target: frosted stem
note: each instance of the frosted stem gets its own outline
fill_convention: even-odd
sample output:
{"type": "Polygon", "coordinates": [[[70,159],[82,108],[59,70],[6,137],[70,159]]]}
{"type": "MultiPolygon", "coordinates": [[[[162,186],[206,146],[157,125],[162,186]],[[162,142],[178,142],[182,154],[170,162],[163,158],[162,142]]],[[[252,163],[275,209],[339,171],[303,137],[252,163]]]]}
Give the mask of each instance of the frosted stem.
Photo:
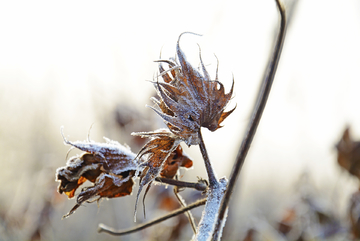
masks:
{"type": "Polygon", "coordinates": [[[179,187],[187,188],[191,188],[195,189],[199,191],[205,191],[208,187],[205,181],[200,180],[196,183],[191,182],[187,182],[173,179],[158,177],[157,178],[156,176],[155,181],[162,183],[179,187]]]}
{"type": "MultiPolygon", "coordinates": [[[[238,177],[255,134],[260,121],[261,117],[266,105],[268,97],[270,93],[271,87],[274,80],[279,60],[281,55],[282,47],[284,42],[286,29],[286,18],[285,9],[280,0],[275,0],[276,2],[277,8],[280,14],[280,27],[276,42],[275,47],[269,62],[266,70],[265,77],[262,82],[262,84],[251,118],[242,143],[235,161],[229,180],[228,188],[227,188],[219,210],[218,219],[216,223],[215,230],[221,230],[223,225],[222,221],[226,214],[227,210],[230,200],[231,195],[234,189],[236,181],[238,177]]],[[[214,233],[213,240],[215,240],[216,235],[218,234],[214,233]]]]}
{"type": "Polygon", "coordinates": [[[223,199],[225,191],[227,187],[227,181],[225,178],[221,178],[218,182],[216,186],[210,187],[207,193],[207,201],[204,209],[202,215],[201,219],[198,226],[197,232],[192,241],[205,241],[213,240],[211,241],[220,240],[222,234],[222,230],[224,226],[226,220],[226,216],[227,210],[224,216],[221,220],[221,226],[218,228],[215,227],[216,221],[218,218],[218,211],[220,207],[222,198],[223,199]]]}

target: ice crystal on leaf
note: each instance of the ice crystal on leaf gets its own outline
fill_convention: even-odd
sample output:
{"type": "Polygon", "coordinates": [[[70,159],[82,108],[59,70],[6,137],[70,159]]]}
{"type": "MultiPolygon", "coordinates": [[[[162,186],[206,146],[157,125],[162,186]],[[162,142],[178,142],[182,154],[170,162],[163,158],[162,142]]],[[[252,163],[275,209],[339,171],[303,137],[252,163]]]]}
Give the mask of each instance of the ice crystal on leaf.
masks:
{"type": "Polygon", "coordinates": [[[77,203],[65,217],[71,215],[82,203],[91,199],[99,200],[104,197],[111,198],[129,195],[132,193],[132,188],[134,183],[133,179],[138,165],[135,158],[137,156],[127,148],[116,142],[106,139],[107,143],[99,143],[87,141],[82,141],[70,142],[64,138],[65,143],[86,152],[81,155],[73,157],[69,159],[65,167],[58,168],[56,172],[56,180],[60,183],[58,189],[60,194],[64,192],[69,198],[73,198],[76,190],[88,180],[93,183],[93,186],[83,188],[77,198],[77,203]]]}
{"type": "Polygon", "coordinates": [[[143,147],[137,155],[132,152],[129,148],[109,139],[105,138],[106,143],[99,143],[91,141],[78,141],[72,142],[63,137],[65,144],[84,151],[84,154],[72,157],[67,161],[66,166],[58,168],[56,172],[56,181],[60,182],[58,189],[59,194],[65,193],[69,198],[73,198],[77,189],[88,180],[94,184],[83,188],[77,198],[77,203],[64,218],[70,215],[86,201],[94,200],[98,200],[104,197],[111,198],[126,196],[131,194],[134,183],[134,178],[140,176],[141,180],[139,194],[143,186],[154,180],[158,176],[169,178],[173,178],[180,167],[188,168],[192,166],[192,161],[182,150],[179,144],[181,140],[173,134],[167,130],[158,130],[158,131],[146,133],[133,133],[142,137],[149,137],[150,141],[143,147]]]}
{"type": "Polygon", "coordinates": [[[164,174],[168,173],[163,169],[164,163],[172,154],[177,148],[181,141],[178,137],[166,129],[161,129],[153,132],[148,132],[132,133],[132,135],[140,136],[144,138],[145,137],[151,139],[145,145],[138,153],[138,158],[142,158],[146,155],[145,161],[139,166],[143,168],[142,169],[141,179],[136,202],[135,206],[137,206],[137,201],[140,193],[143,187],[153,181],[161,172],[161,170],[164,174]]]}
{"type": "Polygon", "coordinates": [[[224,113],[225,108],[232,96],[233,90],[234,80],[230,92],[226,95],[223,84],[219,82],[217,75],[215,80],[211,80],[210,76],[205,67],[200,56],[200,61],[202,70],[202,74],[196,69],[191,66],[180,47],[179,42],[182,35],[180,35],[177,44],[177,55],[180,65],[171,60],[159,60],[159,69],[160,75],[165,82],[155,82],[155,86],[159,99],[152,98],[157,107],[151,107],[156,113],[162,117],[170,131],[180,138],[188,145],[197,145],[200,141],[198,137],[198,133],[201,127],[205,127],[212,131],[214,131],[221,127],[220,124],[227,116],[231,114],[234,109],[224,113]],[[165,71],[161,63],[167,63],[171,69],[165,71]]]}
{"type": "Polygon", "coordinates": [[[131,194],[135,178],[140,177],[139,188],[135,205],[135,213],[140,192],[146,184],[149,188],[156,177],[174,178],[180,167],[188,168],[192,166],[192,160],[183,153],[180,144],[183,140],[187,145],[198,145],[201,141],[200,128],[205,127],[212,131],[218,130],[225,118],[233,112],[235,108],[225,113],[225,109],[233,94],[234,80],[230,91],[226,94],[222,83],[218,81],[217,72],[215,80],[211,80],[200,55],[201,70],[196,69],[189,64],[179,44],[182,33],[177,41],[176,54],[178,59],[159,60],[159,71],[163,81],[155,81],[154,84],[159,98],[152,98],[155,104],[152,108],[157,114],[161,116],[168,128],[149,132],[132,133],[133,135],[151,139],[140,149],[136,156],[129,148],[121,145],[117,142],[106,139],[106,143],[98,143],[91,141],[82,141],[70,142],[63,137],[66,144],[85,152],[81,155],[70,158],[65,167],[57,168],[56,179],[60,183],[58,189],[59,193],[65,193],[69,198],[73,198],[77,189],[84,184],[88,179],[93,185],[82,189],[77,198],[77,203],[66,216],[72,214],[82,203],[100,199],[104,197],[112,198],[125,196],[131,194]],[[169,67],[166,71],[163,66],[165,62],[169,67]]]}

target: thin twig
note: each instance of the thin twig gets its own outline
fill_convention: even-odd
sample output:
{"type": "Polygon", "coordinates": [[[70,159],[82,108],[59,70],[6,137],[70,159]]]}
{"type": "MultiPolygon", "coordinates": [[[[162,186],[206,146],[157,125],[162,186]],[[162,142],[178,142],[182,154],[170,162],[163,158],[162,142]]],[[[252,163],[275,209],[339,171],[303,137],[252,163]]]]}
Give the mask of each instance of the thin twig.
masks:
{"type": "Polygon", "coordinates": [[[216,177],[215,173],[210,162],[210,160],[206,149],[205,144],[202,137],[201,131],[199,130],[198,134],[200,141],[200,142],[199,146],[204,160],[206,169],[208,176],[210,187],[215,187],[218,185],[218,181],[216,177]]]}
{"type": "MultiPolygon", "coordinates": [[[[190,211],[186,211],[188,212],[185,212],[185,214],[187,217],[194,233],[195,235],[196,233],[196,225],[193,217],[190,211]]],[[[178,201],[182,207],[186,207],[186,204],[182,197],[181,197],[179,193],[179,189],[178,186],[174,186],[174,193],[178,201]]]]}
{"type": "Polygon", "coordinates": [[[276,4],[278,9],[280,13],[281,20],[280,25],[280,29],[276,43],[273,53],[267,68],[267,72],[263,81],[260,93],[252,114],[248,127],[236,158],[225,194],[220,207],[218,215],[217,220],[213,234],[213,240],[218,240],[217,236],[218,232],[221,228],[222,222],[224,219],[224,215],[229,204],[230,198],[232,193],[235,186],[236,181],[238,177],[255,134],[268,98],[275,75],[280,57],[285,36],[286,22],[285,9],[280,0],[276,0],[276,4]]]}
{"type": "Polygon", "coordinates": [[[178,209],[170,213],[155,220],[149,222],[130,229],[124,230],[116,230],[103,224],[99,224],[98,228],[98,232],[104,232],[109,233],[109,234],[118,236],[123,235],[129,234],[146,228],[159,223],[173,217],[188,211],[194,208],[204,205],[206,202],[206,198],[197,201],[183,208],[178,209]]]}
{"type": "Polygon", "coordinates": [[[204,182],[200,180],[196,183],[191,182],[187,182],[173,179],[158,177],[157,178],[156,176],[155,181],[175,186],[187,188],[192,188],[202,192],[206,190],[208,187],[205,182],[204,182]]]}

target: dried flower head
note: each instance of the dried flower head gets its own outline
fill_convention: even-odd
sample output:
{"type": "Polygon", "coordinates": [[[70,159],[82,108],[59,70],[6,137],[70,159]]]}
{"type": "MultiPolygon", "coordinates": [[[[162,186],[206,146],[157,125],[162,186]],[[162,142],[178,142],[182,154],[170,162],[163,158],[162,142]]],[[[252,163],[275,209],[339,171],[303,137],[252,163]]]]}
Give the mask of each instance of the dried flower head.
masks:
{"type": "Polygon", "coordinates": [[[160,99],[152,98],[157,107],[151,107],[155,112],[161,116],[171,132],[178,136],[188,145],[195,145],[199,144],[198,133],[201,127],[205,127],[212,131],[214,131],[221,127],[220,124],[236,108],[224,113],[225,108],[232,96],[233,90],[234,80],[230,92],[226,95],[223,84],[218,81],[218,75],[214,80],[210,80],[210,76],[207,71],[203,63],[200,55],[200,61],[202,70],[202,74],[190,65],[181,49],[179,45],[180,36],[177,45],[177,55],[180,65],[171,60],[159,60],[159,70],[164,82],[156,82],[155,85],[159,98],[160,99]],[[169,65],[169,70],[165,71],[162,65],[163,61],[169,65]]]}
{"type": "Polygon", "coordinates": [[[121,145],[117,142],[106,139],[106,143],[99,143],[88,141],[82,141],[70,142],[64,138],[65,143],[86,152],[81,155],[73,157],[69,159],[65,167],[58,168],[56,172],[56,180],[60,183],[58,189],[60,194],[64,192],[69,198],[73,198],[77,189],[88,180],[94,185],[83,188],[77,198],[77,203],[64,218],[73,213],[82,203],[91,199],[96,201],[104,197],[111,198],[126,196],[132,194],[132,188],[134,183],[133,179],[138,165],[135,157],[137,156],[127,148],[121,145]]]}

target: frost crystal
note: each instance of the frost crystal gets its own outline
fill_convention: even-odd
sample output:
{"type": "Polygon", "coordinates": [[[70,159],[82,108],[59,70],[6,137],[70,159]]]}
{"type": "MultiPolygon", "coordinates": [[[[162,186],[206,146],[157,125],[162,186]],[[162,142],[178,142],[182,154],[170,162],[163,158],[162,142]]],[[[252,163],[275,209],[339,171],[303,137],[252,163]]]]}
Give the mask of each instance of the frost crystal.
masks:
{"type": "Polygon", "coordinates": [[[73,213],[82,203],[91,199],[99,200],[104,197],[109,198],[120,197],[132,194],[132,188],[134,183],[133,178],[138,165],[135,154],[128,148],[123,146],[117,142],[105,138],[106,143],[98,143],[91,141],[78,141],[72,142],[63,137],[65,143],[73,147],[84,151],[83,155],[78,155],[73,157],[68,160],[66,166],[58,168],[56,172],[56,181],[60,182],[58,189],[59,193],[64,193],[70,198],[74,198],[76,190],[88,180],[94,184],[82,189],[77,198],[77,203],[64,218],[73,213]]]}
{"type": "MultiPolygon", "coordinates": [[[[227,186],[227,182],[226,178],[221,178],[219,181],[218,186],[208,190],[208,194],[207,201],[197,230],[197,234],[193,239],[193,241],[205,241],[211,240],[218,214],[218,211],[227,186]]],[[[223,226],[226,221],[227,213],[224,218],[225,219],[221,220],[223,226]]],[[[222,233],[217,235],[218,240],[220,240],[222,233]]]]}

